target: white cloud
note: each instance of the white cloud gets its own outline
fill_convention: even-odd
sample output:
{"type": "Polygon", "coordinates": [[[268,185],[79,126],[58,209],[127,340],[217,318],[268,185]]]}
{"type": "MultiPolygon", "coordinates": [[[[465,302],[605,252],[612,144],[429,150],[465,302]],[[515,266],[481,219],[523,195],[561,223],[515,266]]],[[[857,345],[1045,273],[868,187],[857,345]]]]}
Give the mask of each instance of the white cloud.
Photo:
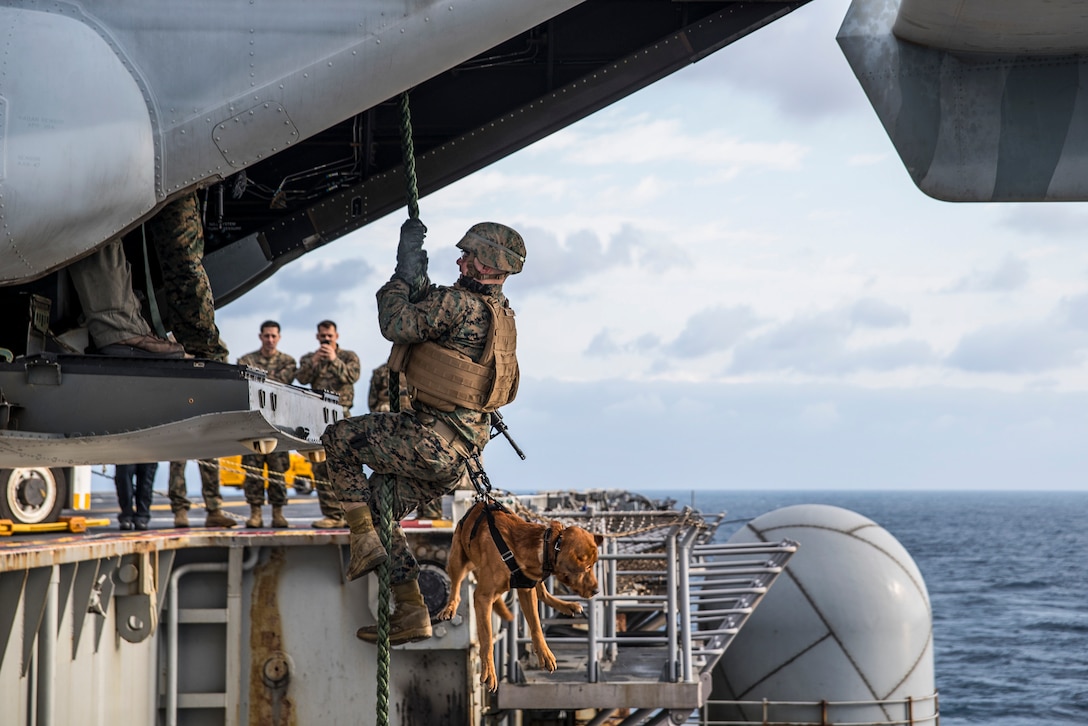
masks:
{"type": "Polygon", "coordinates": [[[1034,324],[1017,323],[989,326],[964,336],[948,357],[947,364],[968,371],[983,373],[1003,372],[1010,373],[1036,373],[1083,364],[1085,357],[1085,336],[1042,323],[1034,324]]]}
{"type": "Polygon", "coordinates": [[[846,161],[847,165],[852,166],[865,166],[883,163],[884,161],[888,160],[890,155],[886,153],[869,153],[865,154],[857,154],[849,156],[846,161]]]}
{"type": "Polygon", "coordinates": [[[756,327],[759,323],[759,319],[749,306],[739,306],[730,308],[720,307],[703,310],[690,317],[677,338],[668,345],[667,352],[681,358],[696,357],[727,350],[735,345],[744,334],[756,327]]]}
{"type": "Polygon", "coordinates": [[[1013,255],[1007,255],[996,266],[985,269],[977,269],[968,275],[961,278],[948,288],[948,292],[1008,292],[1022,288],[1027,284],[1030,277],[1028,265],[1024,259],[1013,255]]]}

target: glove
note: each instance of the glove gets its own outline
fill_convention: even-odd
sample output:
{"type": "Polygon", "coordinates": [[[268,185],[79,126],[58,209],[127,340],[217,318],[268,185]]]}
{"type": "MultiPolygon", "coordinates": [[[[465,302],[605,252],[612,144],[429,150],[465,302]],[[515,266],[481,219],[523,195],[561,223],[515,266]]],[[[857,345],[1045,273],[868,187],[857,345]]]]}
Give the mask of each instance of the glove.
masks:
{"type": "Polygon", "coordinates": [[[410,284],[426,275],[428,260],[427,253],[422,249],[427,229],[419,220],[410,218],[402,225],[397,253],[397,264],[393,277],[401,279],[410,284]]]}

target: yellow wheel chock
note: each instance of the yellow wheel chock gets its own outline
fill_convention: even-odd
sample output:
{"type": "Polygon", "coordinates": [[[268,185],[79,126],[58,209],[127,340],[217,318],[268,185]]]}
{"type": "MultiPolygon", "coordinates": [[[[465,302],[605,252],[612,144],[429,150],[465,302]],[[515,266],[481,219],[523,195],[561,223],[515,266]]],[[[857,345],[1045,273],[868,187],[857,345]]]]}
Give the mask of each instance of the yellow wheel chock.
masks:
{"type": "Polygon", "coordinates": [[[58,521],[53,523],[23,524],[0,518],[0,536],[9,536],[21,533],[41,533],[58,532],[83,533],[91,526],[106,526],[110,524],[110,519],[90,519],[80,516],[73,516],[69,517],[60,517],[58,521]]]}

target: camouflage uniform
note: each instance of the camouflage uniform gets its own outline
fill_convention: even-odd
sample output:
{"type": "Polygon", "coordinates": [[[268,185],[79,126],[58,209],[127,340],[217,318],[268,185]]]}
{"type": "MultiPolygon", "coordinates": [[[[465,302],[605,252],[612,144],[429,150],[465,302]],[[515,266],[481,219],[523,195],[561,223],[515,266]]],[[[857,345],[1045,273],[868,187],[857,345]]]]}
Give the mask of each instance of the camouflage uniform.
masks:
{"type": "MultiPolygon", "coordinates": [[[[372,373],[368,395],[368,411],[373,412],[386,412],[391,411],[390,371],[387,363],[375,368],[372,373]]],[[[399,411],[406,411],[413,408],[412,402],[408,395],[402,373],[398,378],[399,402],[399,411]]]]}
{"type": "MultiPolygon", "coordinates": [[[[218,473],[218,464],[214,462],[197,461],[201,482],[201,494],[208,513],[221,509],[222,503],[218,473]]],[[[169,465],[169,476],[168,495],[172,512],[191,509],[191,502],[187,496],[187,486],[185,478],[186,460],[171,461],[169,465]]]]}
{"type": "MultiPolygon", "coordinates": [[[[268,454],[244,454],[241,461],[245,475],[244,491],[247,503],[254,506],[263,506],[265,499],[265,488],[264,479],[259,472],[267,465],[268,477],[267,497],[268,503],[274,507],[282,507],[288,502],[284,474],[290,467],[290,451],[282,451],[268,454]]],[[[293,357],[279,351],[268,357],[263,356],[261,349],[240,357],[238,364],[266,371],[268,379],[282,383],[293,383],[298,365],[293,357]]]]}
{"type": "Polygon", "coordinates": [[[336,393],[344,410],[345,416],[349,415],[349,411],[354,401],[354,384],[360,379],[361,365],[358,357],[354,352],[337,347],[337,360],[314,363],[314,353],[307,353],[301,358],[296,376],[300,383],[310,385],[313,390],[323,390],[336,393]]]}
{"type": "MultiPolygon", "coordinates": [[[[197,357],[222,362],[228,361],[228,350],[221,339],[214,317],[214,300],[203,264],[204,238],[196,191],[170,203],[145,224],[145,228],[152,240],[158,255],[163,278],[163,289],[167,303],[164,321],[188,353],[197,357]]],[[[190,509],[184,473],[186,461],[170,461],[168,494],[173,512],[190,509]]],[[[222,504],[217,467],[199,464],[202,496],[209,512],[218,510],[222,504]]]]}
{"type": "Polygon", "coordinates": [[[373,412],[387,412],[391,410],[390,401],[390,372],[388,364],[384,364],[373,370],[371,378],[368,395],[368,411],[373,412]]]}
{"type": "MultiPolygon", "coordinates": [[[[361,362],[354,352],[337,347],[337,360],[314,363],[314,353],[308,353],[301,358],[296,378],[300,383],[309,384],[313,390],[324,390],[336,393],[343,408],[344,418],[350,416],[350,410],[354,400],[354,383],[359,380],[361,373],[361,362]]],[[[323,516],[335,519],[343,519],[343,512],[338,500],[328,488],[329,474],[326,462],[318,462],[313,465],[314,485],[317,491],[320,509],[323,516]]]]}
{"type": "MultiPolygon", "coordinates": [[[[489,414],[460,407],[446,413],[416,401],[412,412],[378,413],[342,420],[328,427],[322,437],[333,487],[341,501],[368,503],[377,522],[378,506],[377,495],[386,477],[392,478],[392,513],[395,522],[412,510],[454,489],[466,470],[464,457],[433,427],[439,420],[454,430],[467,448],[479,451],[489,441],[491,428],[489,414]],[[361,467],[365,464],[375,472],[368,480],[361,467]]],[[[432,341],[479,361],[491,326],[491,315],[482,294],[497,296],[501,303],[505,300],[499,285],[480,286],[483,293],[472,292],[459,282],[454,287],[431,286],[417,303],[410,302],[408,284],[394,277],[378,291],[379,324],[383,335],[394,343],[408,344],[432,341]]],[[[391,581],[395,584],[418,578],[418,565],[408,546],[402,530],[395,523],[391,557],[391,581]]]]}
{"type": "Polygon", "coordinates": [[[227,362],[228,350],[221,338],[214,318],[214,300],[207,275],[203,266],[204,238],[197,197],[195,191],[170,203],[144,225],[153,242],[158,255],[163,278],[163,289],[167,303],[164,321],[188,353],[197,357],[223,362],[227,362]]]}

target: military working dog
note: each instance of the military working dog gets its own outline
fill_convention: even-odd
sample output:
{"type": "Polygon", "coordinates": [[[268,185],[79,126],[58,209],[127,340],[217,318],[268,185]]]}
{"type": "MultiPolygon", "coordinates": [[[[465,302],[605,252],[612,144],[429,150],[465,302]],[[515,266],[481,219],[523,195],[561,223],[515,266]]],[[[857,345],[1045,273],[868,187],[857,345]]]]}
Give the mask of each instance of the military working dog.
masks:
{"type": "Polygon", "coordinates": [[[476,571],[477,584],[473,598],[481,655],[481,682],[493,691],[498,689],[493,657],[491,609],[508,622],[513,616],[502,600],[502,595],[516,586],[521,609],[528,624],[534,651],[540,667],[554,672],[557,660],[545,641],[537,609],[538,597],[555,610],[570,615],[581,613],[582,604],[559,599],[548,592],[542,581],[550,573],[578,596],[588,599],[598,593],[598,583],[593,571],[603,537],[576,526],[565,527],[555,520],[547,524],[529,523],[498,505],[478,501],[456,525],[447,567],[451,582],[449,601],[436,619],[448,620],[454,616],[460,602],[460,589],[463,578],[470,571],[476,571]],[[501,546],[511,553],[516,564],[508,565],[500,550],[501,546]]]}

